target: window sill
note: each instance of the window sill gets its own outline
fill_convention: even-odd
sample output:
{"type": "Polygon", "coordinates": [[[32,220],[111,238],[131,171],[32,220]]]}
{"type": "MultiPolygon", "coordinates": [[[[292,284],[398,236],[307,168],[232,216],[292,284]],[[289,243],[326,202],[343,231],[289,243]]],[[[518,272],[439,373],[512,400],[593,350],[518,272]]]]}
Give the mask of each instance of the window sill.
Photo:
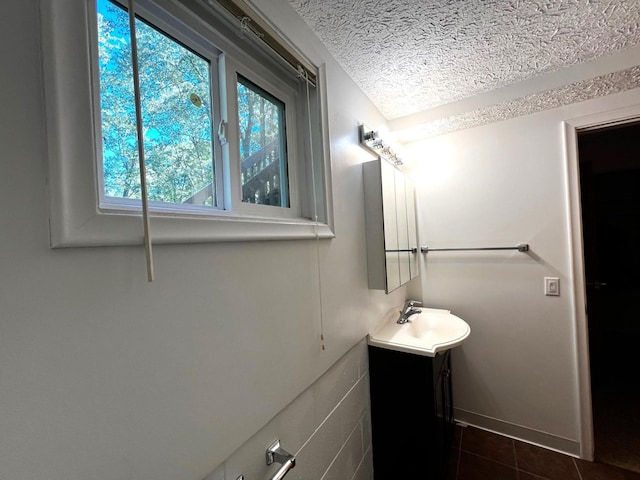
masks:
{"type": "MultiPolygon", "coordinates": [[[[300,240],[333,238],[335,235],[328,225],[301,219],[279,219],[231,216],[199,217],[156,215],[151,214],[150,225],[152,243],[157,244],[207,243],[249,241],[300,240]]],[[[78,227],[61,222],[51,221],[51,248],[138,245],[143,244],[143,225],[141,215],[105,213],[99,213],[78,227]]]]}

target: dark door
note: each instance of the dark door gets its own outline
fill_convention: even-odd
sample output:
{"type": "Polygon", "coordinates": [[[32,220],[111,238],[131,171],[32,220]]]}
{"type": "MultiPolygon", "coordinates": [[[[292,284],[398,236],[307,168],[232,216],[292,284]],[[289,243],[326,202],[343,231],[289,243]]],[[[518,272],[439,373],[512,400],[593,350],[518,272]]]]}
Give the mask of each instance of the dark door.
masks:
{"type": "Polygon", "coordinates": [[[596,460],[640,472],[640,124],[626,125],[582,132],[578,134],[585,270],[587,285],[587,310],[591,371],[596,460]]]}

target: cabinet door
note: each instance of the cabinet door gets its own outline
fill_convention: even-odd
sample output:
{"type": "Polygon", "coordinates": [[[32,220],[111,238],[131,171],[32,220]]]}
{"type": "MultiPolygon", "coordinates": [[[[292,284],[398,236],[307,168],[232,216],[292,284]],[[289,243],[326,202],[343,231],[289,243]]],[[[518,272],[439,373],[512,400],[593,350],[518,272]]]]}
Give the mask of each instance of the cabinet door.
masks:
{"type": "Polygon", "coordinates": [[[435,384],[434,385],[434,398],[436,418],[435,425],[435,443],[437,451],[438,467],[438,474],[436,478],[445,478],[448,465],[448,456],[450,453],[454,427],[453,420],[453,408],[451,390],[451,381],[450,352],[448,351],[443,354],[442,363],[437,365],[437,369],[434,373],[435,384]]]}
{"type": "Polygon", "coordinates": [[[408,243],[408,247],[410,250],[415,249],[415,253],[409,252],[409,259],[410,279],[416,278],[418,275],[418,251],[417,230],[415,201],[415,192],[414,187],[411,181],[405,178],[406,203],[407,217],[408,243]]]}
{"type": "Polygon", "coordinates": [[[394,168],[395,179],[397,228],[398,232],[399,263],[400,279],[401,285],[406,283],[411,279],[410,274],[410,261],[409,244],[408,213],[406,197],[406,185],[405,176],[398,170],[394,168]]]}
{"type": "Polygon", "coordinates": [[[399,243],[397,224],[397,203],[395,174],[396,170],[392,165],[385,161],[380,161],[383,202],[383,213],[384,243],[386,266],[387,294],[401,285],[400,270],[399,243]]]}
{"type": "Polygon", "coordinates": [[[417,276],[417,253],[411,253],[412,248],[417,250],[416,224],[414,195],[414,188],[402,172],[384,160],[377,160],[363,164],[363,173],[365,184],[365,218],[367,241],[367,254],[369,287],[373,289],[383,289],[389,293],[417,276]]]}

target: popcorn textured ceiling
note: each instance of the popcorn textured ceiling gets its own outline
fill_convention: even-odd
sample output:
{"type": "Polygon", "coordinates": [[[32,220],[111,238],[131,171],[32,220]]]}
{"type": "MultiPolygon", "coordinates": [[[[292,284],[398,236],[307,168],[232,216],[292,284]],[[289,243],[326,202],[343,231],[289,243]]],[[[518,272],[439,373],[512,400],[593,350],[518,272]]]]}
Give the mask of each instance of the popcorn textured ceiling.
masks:
{"type": "Polygon", "coordinates": [[[576,64],[590,61],[607,54],[640,45],[640,0],[321,0],[289,0],[289,2],[316,33],[339,63],[389,120],[401,117],[517,83],[576,64]]]}
{"type": "Polygon", "coordinates": [[[569,84],[563,87],[525,96],[517,99],[496,104],[439,119],[425,124],[417,125],[398,134],[398,140],[406,143],[435,136],[509,119],[571,104],[640,87],[640,65],[628,69],[569,84]]]}

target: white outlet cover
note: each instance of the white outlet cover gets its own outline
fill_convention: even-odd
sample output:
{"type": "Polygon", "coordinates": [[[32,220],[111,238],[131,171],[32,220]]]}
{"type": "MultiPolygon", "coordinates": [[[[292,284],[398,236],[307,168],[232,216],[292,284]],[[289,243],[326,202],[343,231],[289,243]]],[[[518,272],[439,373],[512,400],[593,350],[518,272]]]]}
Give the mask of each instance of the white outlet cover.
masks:
{"type": "Polygon", "coordinates": [[[560,292],[559,291],[559,277],[544,277],[544,291],[545,295],[550,296],[559,296],[560,292]]]}

